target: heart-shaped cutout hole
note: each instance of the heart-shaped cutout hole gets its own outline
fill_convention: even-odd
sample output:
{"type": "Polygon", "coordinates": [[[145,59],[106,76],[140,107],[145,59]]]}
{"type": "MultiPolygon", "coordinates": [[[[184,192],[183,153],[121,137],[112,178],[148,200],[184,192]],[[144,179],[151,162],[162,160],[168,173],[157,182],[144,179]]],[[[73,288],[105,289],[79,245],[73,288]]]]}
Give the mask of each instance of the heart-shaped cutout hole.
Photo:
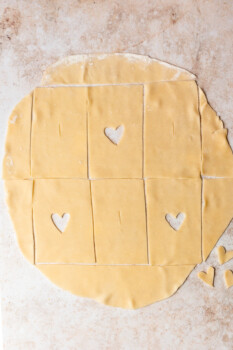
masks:
{"type": "Polygon", "coordinates": [[[70,214],[68,213],[64,213],[61,217],[59,214],[55,213],[51,215],[52,219],[52,220],[57,229],[62,233],[64,232],[67,226],[70,219],[70,214]]]}
{"type": "Polygon", "coordinates": [[[171,214],[170,213],[166,214],[165,218],[166,220],[169,224],[175,231],[179,230],[184,221],[185,217],[185,214],[181,212],[182,213],[178,213],[176,217],[175,217],[171,214]]]}
{"type": "Polygon", "coordinates": [[[207,272],[202,271],[198,273],[198,275],[199,279],[200,279],[205,283],[212,287],[214,286],[214,277],[215,271],[214,267],[210,266],[207,271],[207,272]]]}
{"type": "Polygon", "coordinates": [[[116,145],[118,145],[123,135],[124,131],[124,126],[122,125],[120,126],[119,126],[115,129],[110,127],[106,127],[104,131],[106,136],[108,137],[110,141],[116,145]]]}

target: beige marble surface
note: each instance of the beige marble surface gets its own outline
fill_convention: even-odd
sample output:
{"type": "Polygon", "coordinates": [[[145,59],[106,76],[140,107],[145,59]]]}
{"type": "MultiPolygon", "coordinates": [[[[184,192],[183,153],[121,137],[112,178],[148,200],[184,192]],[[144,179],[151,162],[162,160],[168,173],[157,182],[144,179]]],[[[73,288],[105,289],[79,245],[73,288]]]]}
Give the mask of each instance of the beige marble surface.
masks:
{"type": "MultiPolygon", "coordinates": [[[[232,64],[233,50],[233,2],[220,0],[165,0],[161,1],[137,0],[69,0],[65,1],[61,0],[0,0],[0,123],[1,159],[3,154],[3,147],[8,115],[14,104],[39,83],[43,69],[58,58],[73,54],[100,52],[129,52],[149,55],[188,69],[197,75],[199,84],[204,88],[211,104],[222,117],[229,132],[229,141],[233,147],[233,68],[232,64]]],[[[51,284],[39,271],[24,260],[16,244],[13,228],[6,210],[1,182],[0,195],[1,283],[4,349],[11,350],[153,350],[183,349],[188,350],[233,349],[233,288],[227,290],[224,285],[223,271],[228,268],[233,269],[233,260],[220,267],[217,262],[216,250],[213,251],[207,263],[199,266],[192,272],[187,281],[172,298],[138,310],[130,311],[103,306],[93,301],[71,295],[51,284]],[[215,289],[208,288],[197,279],[196,273],[210,264],[216,267],[215,289]]],[[[233,250],[233,224],[231,224],[218,242],[233,250]]]]}

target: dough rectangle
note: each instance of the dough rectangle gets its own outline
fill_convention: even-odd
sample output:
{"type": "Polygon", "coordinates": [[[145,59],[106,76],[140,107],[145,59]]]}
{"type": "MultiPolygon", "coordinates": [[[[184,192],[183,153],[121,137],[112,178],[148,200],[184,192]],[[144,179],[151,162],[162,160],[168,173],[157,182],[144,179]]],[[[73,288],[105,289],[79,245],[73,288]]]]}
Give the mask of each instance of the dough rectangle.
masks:
{"type": "Polygon", "coordinates": [[[142,178],[142,131],[143,109],[143,85],[131,86],[125,86],[100,86],[88,88],[88,138],[89,160],[89,173],[91,178],[142,178]],[[124,127],[124,132],[120,141],[116,146],[105,134],[105,128],[117,129],[120,125],[124,127]]]}
{"type": "Polygon", "coordinates": [[[145,130],[144,134],[145,152],[144,176],[147,178],[162,177],[173,178],[192,178],[200,176],[201,166],[201,144],[200,117],[198,109],[198,95],[197,86],[194,81],[178,81],[174,82],[165,82],[145,84],[145,130]]]}
{"type": "Polygon", "coordinates": [[[201,256],[201,179],[147,179],[146,184],[147,210],[148,226],[149,260],[152,265],[172,265],[195,264],[200,263],[202,259],[201,256]],[[175,217],[180,213],[185,213],[185,218],[179,230],[175,231],[169,224],[165,218],[168,213],[175,217]]]}
{"type": "Polygon", "coordinates": [[[147,264],[147,241],[144,191],[143,180],[131,179],[109,179],[105,180],[95,180],[91,181],[94,218],[94,227],[97,263],[102,264],[147,264]]]}
{"type": "Polygon", "coordinates": [[[86,106],[87,90],[83,87],[57,87],[53,88],[36,88],[34,94],[32,131],[31,146],[32,148],[31,153],[32,177],[37,178],[87,178],[87,129],[86,106]]]}
{"type": "Polygon", "coordinates": [[[93,236],[93,224],[91,203],[90,186],[89,180],[66,179],[59,179],[55,180],[47,179],[39,179],[34,181],[33,210],[35,242],[36,259],[36,263],[95,263],[94,245],[93,236]],[[61,216],[65,213],[70,214],[70,219],[64,232],[62,234],[54,224],[51,216],[56,213],[61,216]]]}

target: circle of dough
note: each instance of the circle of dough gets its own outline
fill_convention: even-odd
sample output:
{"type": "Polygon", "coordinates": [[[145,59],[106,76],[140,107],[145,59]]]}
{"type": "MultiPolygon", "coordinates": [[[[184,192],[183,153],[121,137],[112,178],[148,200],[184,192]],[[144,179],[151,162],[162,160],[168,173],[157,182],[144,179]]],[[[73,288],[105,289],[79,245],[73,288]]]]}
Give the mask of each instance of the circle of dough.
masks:
{"type": "Polygon", "coordinates": [[[198,87],[195,76],[188,71],[149,57],[127,54],[87,55],[67,57],[48,68],[43,75],[42,84],[19,102],[9,118],[3,169],[8,207],[15,229],[19,246],[24,256],[55,284],[79,296],[88,297],[112,306],[127,308],[138,308],[169,297],[181,286],[196,265],[206,259],[233,216],[233,161],[232,152],[227,140],[227,132],[218,116],[209,105],[203,91],[198,87]],[[175,231],[166,219],[167,214],[174,222],[182,211],[182,220],[175,231]],[[52,215],[61,223],[64,217],[66,221],[60,231],[53,222],[52,215]]]}

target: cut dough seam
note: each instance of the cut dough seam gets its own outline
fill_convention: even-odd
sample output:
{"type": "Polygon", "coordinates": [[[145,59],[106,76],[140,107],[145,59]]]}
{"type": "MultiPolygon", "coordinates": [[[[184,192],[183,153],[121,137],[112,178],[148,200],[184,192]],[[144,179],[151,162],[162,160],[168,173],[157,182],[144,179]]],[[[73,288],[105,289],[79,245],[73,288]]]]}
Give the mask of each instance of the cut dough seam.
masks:
{"type": "Polygon", "coordinates": [[[36,181],[32,180],[32,204],[31,202],[32,210],[31,208],[32,212],[32,228],[33,244],[33,253],[34,265],[36,265],[36,237],[35,232],[34,215],[34,209],[33,205],[34,199],[34,190],[35,182],[36,181]]]}
{"type": "MultiPolygon", "coordinates": [[[[145,86],[143,83],[143,90],[142,107],[142,175],[143,181],[145,181],[144,176],[144,170],[145,156],[144,152],[145,154],[145,86]]],[[[149,256],[148,254],[148,258],[149,260],[149,256]]]]}
{"type": "Polygon", "coordinates": [[[90,178],[89,173],[90,172],[89,165],[89,113],[88,115],[89,111],[89,92],[87,89],[86,104],[86,136],[87,146],[86,144],[87,148],[87,176],[88,180],[90,178]]]}
{"type": "MultiPolygon", "coordinates": [[[[116,84],[112,83],[106,84],[59,84],[43,85],[39,85],[34,88],[42,88],[40,89],[47,88],[51,88],[70,87],[81,87],[79,88],[86,87],[91,87],[118,86],[143,86],[152,84],[169,83],[175,83],[178,81],[174,80],[175,81],[169,80],[163,80],[159,81],[154,81],[133,83],[128,83],[116,84]]],[[[196,81],[197,80],[189,79],[191,80],[186,79],[188,80],[182,80],[182,82],[196,81]]]]}
{"type": "Polygon", "coordinates": [[[146,183],[144,179],[143,180],[144,193],[145,203],[145,209],[146,225],[146,233],[147,249],[147,261],[149,265],[150,263],[150,259],[149,246],[148,229],[148,219],[147,212],[148,214],[147,205],[146,188],[146,183]]]}
{"type": "Polygon", "coordinates": [[[32,132],[33,118],[33,114],[34,98],[34,90],[32,93],[32,97],[31,112],[30,130],[30,161],[29,159],[30,165],[29,163],[30,171],[30,176],[32,179],[32,132]]]}
{"type": "Polygon", "coordinates": [[[92,219],[93,231],[93,241],[94,255],[95,263],[97,263],[96,249],[95,234],[95,229],[94,214],[93,201],[92,188],[92,184],[91,186],[92,181],[88,181],[90,182],[90,190],[91,206],[92,219]]]}
{"type": "Polygon", "coordinates": [[[97,266],[95,267],[102,266],[108,266],[115,267],[113,266],[120,267],[127,267],[136,266],[155,267],[175,267],[196,266],[193,264],[186,264],[188,263],[182,264],[173,265],[167,264],[163,264],[165,265],[159,264],[152,265],[150,264],[118,264],[116,263],[112,264],[94,263],[71,263],[53,262],[38,262],[34,265],[62,265],[73,266],[71,265],[78,266],[97,266]]]}

